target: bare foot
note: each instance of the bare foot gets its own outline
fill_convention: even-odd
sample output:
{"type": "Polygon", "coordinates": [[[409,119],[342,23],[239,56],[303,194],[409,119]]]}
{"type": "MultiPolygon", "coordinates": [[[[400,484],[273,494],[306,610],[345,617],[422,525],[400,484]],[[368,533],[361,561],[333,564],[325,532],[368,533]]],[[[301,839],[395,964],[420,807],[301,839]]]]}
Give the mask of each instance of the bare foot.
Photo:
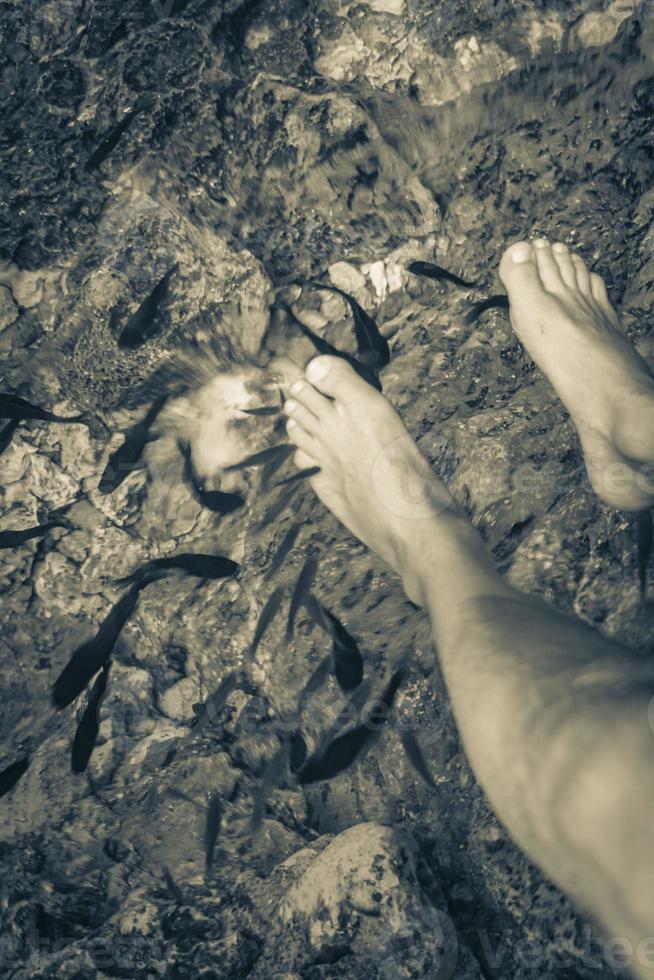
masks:
{"type": "Polygon", "coordinates": [[[581,440],[590,482],[599,496],[612,505],[629,510],[642,510],[654,504],[654,375],[623,334],[617,315],[610,304],[603,280],[587,268],[581,257],[569,251],[566,245],[539,240],[514,244],[504,253],[499,274],[509,294],[512,326],[533,359],[547,376],[574,420],[581,440]]]}
{"type": "Polygon", "coordinates": [[[389,402],[360,378],[343,359],[321,355],[308,364],[305,378],[294,383],[284,407],[289,437],[297,447],[295,462],[300,469],[320,466],[321,472],[311,479],[311,485],[322,501],[349,530],[383,558],[403,576],[407,593],[420,602],[419,587],[411,578],[417,550],[431,545],[433,532],[441,522],[446,511],[457,521],[461,519],[445,486],[437,479],[389,402]]]}

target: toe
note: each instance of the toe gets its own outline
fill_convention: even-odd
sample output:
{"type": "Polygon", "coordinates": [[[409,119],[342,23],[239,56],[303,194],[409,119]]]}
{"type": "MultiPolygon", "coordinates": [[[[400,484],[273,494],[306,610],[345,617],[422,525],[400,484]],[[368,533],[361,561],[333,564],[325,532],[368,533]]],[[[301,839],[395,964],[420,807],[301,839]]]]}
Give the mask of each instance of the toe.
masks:
{"type": "Polygon", "coordinates": [[[504,253],[500,265],[499,272],[500,278],[507,290],[511,299],[515,300],[518,293],[522,295],[536,290],[541,291],[542,287],[538,272],[534,250],[529,242],[523,241],[512,245],[504,253]]]}
{"type": "Polygon", "coordinates": [[[311,434],[315,433],[320,423],[316,416],[296,400],[293,398],[287,400],[284,405],[284,411],[287,416],[292,419],[306,431],[311,434]]]}
{"type": "Polygon", "coordinates": [[[350,396],[362,391],[369,386],[362,381],[346,361],[341,358],[326,355],[322,355],[309,362],[305,372],[307,380],[322,394],[336,399],[346,399],[350,396]]]}
{"type": "Polygon", "coordinates": [[[592,294],[598,304],[615,325],[619,325],[620,321],[618,316],[610,302],[604,281],[597,273],[590,273],[590,282],[592,294]]]}
{"type": "Polygon", "coordinates": [[[577,290],[577,278],[576,269],[567,245],[561,242],[556,242],[552,247],[552,256],[558,267],[560,277],[567,287],[577,290]]]}
{"type": "Polygon", "coordinates": [[[549,291],[558,292],[563,285],[558,265],[549,242],[545,239],[535,239],[534,244],[539,275],[545,289],[549,291]]]}
{"type": "Polygon", "coordinates": [[[591,297],[592,293],[590,275],[589,271],[582,257],[576,253],[572,253],[572,260],[575,268],[577,285],[579,289],[587,299],[591,297]]]}
{"type": "Polygon", "coordinates": [[[290,387],[290,392],[294,400],[302,405],[318,419],[324,418],[333,408],[332,401],[313,386],[303,379],[299,379],[290,387]]]}
{"type": "Polygon", "coordinates": [[[590,276],[591,287],[592,293],[597,302],[604,306],[610,306],[608,295],[604,281],[598,274],[592,273],[590,276]]]}
{"type": "Polygon", "coordinates": [[[311,454],[316,447],[316,441],[313,435],[303,428],[303,427],[292,418],[287,421],[286,426],[287,433],[290,441],[300,449],[311,454]]]}

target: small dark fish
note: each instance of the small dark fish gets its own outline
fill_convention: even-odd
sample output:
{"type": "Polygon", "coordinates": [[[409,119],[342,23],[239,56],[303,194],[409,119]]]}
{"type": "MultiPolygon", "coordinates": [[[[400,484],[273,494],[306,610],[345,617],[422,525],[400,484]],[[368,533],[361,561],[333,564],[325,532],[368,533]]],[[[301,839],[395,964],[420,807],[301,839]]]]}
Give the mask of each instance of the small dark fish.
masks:
{"type": "Polygon", "coordinates": [[[509,311],[510,308],[508,296],[501,294],[497,294],[475,304],[471,307],[465,318],[465,323],[469,325],[475,322],[486,310],[495,309],[509,311]]]}
{"type": "Polygon", "coordinates": [[[250,833],[254,834],[258,831],[262,823],[265,810],[265,805],[272,789],[281,779],[285,774],[288,763],[288,745],[282,744],[266,767],[262,775],[261,781],[255,796],[253,810],[250,825],[250,833]]]}
{"type": "Polygon", "coordinates": [[[327,609],[323,607],[331,626],[333,641],[334,675],[342,691],[347,692],[355,689],[363,680],[364,665],[362,656],[357,643],[340,621],[327,609]]]}
{"type": "MultiPolygon", "coordinates": [[[[354,691],[346,702],[330,727],[321,740],[321,745],[328,745],[353,719],[361,714],[368,701],[372,688],[371,680],[364,680],[354,691]]],[[[331,655],[329,655],[330,668],[333,661],[331,655]]]]}
{"type": "Polygon", "coordinates": [[[308,750],[306,742],[302,734],[299,730],[295,730],[290,733],[289,740],[289,768],[290,772],[294,773],[298,771],[306,760],[308,750]]]}
{"type": "Polygon", "coordinates": [[[130,473],[137,469],[145,446],[154,438],[149,431],[166,403],[168,395],[165,395],[155,400],[141,421],[125,431],[125,439],[121,446],[111,454],[98,485],[98,490],[105,495],[111,493],[120,486],[130,473]]]}
{"type": "Polygon", "coordinates": [[[413,733],[409,731],[403,731],[400,736],[403,746],[408,758],[412,765],[428,786],[433,789],[437,789],[433,776],[426,761],[422,750],[417,739],[413,733]]]}
{"type": "Polygon", "coordinates": [[[298,612],[310,592],[317,569],[318,565],[318,559],[314,556],[309,556],[305,562],[301,570],[295,587],[291,597],[285,637],[286,643],[290,642],[293,636],[295,620],[298,612]]]}
{"type": "Polygon", "coordinates": [[[390,349],[387,341],[381,334],[373,317],[348,293],[335,286],[308,281],[308,284],[318,289],[327,290],[340,295],[349,305],[352,311],[357,348],[360,360],[367,366],[373,370],[382,368],[390,362],[390,349]]]}
{"type": "Polygon", "coordinates": [[[57,528],[69,528],[73,525],[63,515],[40,525],[21,530],[8,530],[0,532],[0,549],[6,549],[20,546],[30,540],[43,537],[51,530],[57,528]]]}
{"type": "Polygon", "coordinates": [[[325,613],[325,609],[313,593],[309,593],[304,602],[304,606],[316,625],[317,625],[326,633],[331,636],[332,632],[331,624],[325,613]]]}
{"type": "Polygon", "coordinates": [[[303,526],[300,522],[292,525],[285,535],[280,544],[278,549],[273,558],[269,567],[264,576],[264,580],[269,580],[277,572],[292,549],[303,526]]]}
{"type": "Polygon", "coordinates": [[[191,729],[190,735],[194,736],[215,721],[231,693],[235,690],[238,680],[238,674],[235,672],[230,672],[223,680],[215,691],[207,700],[204,704],[203,709],[191,729]]]}
{"type": "Polygon", "coordinates": [[[94,684],[89,697],[87,706],[79,723],[73,741],[71,753],[71,768],[74,773],[83,773],[87,767],[94,749],[99,731],[99,709],[106,690],[112,660],[108,660],[94,684]]]}
{"type": "Polygon", "coordinates": [[[63,424],[81,424],[92,427],[96,421],[93,416],[83,413],[76,416],[69,417],[57,415],[41,407],[32,404],[24,399],[7,392],[1,392],[0,397],[0,418],[15,420],[33,420],[63,424]]]}
{"type": "Polygon", "coordinates": [[[172,897],[178,905],[184,904],[184,899],[183,894],[174,879],[168,867],[163,866],[162,871],[162,875],[165,883],[172,897]]]}
{"type": "Polygon", "coordinates": [[[257,623],[255,633],[249,649],[249,658],[253,659],[260,643],[264,635],[281,606],[283,599],[285,590],[283,586],[279,586],[274,591],[269,598],[263,608],[257,623]]]}
{"type": "Polygon", "coordinates": [[[351,766],[364,750],[378,737],[378,733],[363,724],[347,733],[336,737],[319,756],[312,754],[297,773],[297,777],[300,784],[305,785],[334,778],[351,766]]]}
{"type": "Polygon", "coordinates": [[[295,446],[288,444],[280,444],[259,452],[247,457],[238,463],[229,466],[224,469],[227,471],[233,471],[246,468],[263,466],[274,461],[284,461],[290,457],[295,451],[295,446]]]}
{"type": "Polygon", "coordinates": [[[205,871],[209,872],[212,866],[217,839],[220,832],[223,812],[223,807],[221,797],[217,794],[210,799],[207,815],[205,831],[205,871]]]}
{"type": "Polygon", "coordinates": [[[2,430],[0,433],[0,455],[8,448],[21,421],[20,419],[14,419],[9,422],[2,430]]]}
{"type": "Polygon", "coordinates": [[[651,509],[638,513],[636,519],[636,532],[638,556],[638,572],[641,591],[641,598],[645,598],[647,583],[647,574],[649,562],[652,554],[654,542],[654,523],[651,509]]]}
{"type": "Polygon", "coordinates": [[[364,364],[348,353],[337,348],[315,333],[298,319],[287,306],[280,306],[292,321],[311,342],[319,354],[337,357],[344,359],[363,380],[381,392],[382,385],[375,371],[364,364]]]}
{"type": "Polygon", "coordinates": [[[138,114],[142,111],[142,107],[137,107],[130,111],[117,125],[99,145],[85,164],[85,171],[91,172],[97,169],[111,153],[118,144],[121,138],[128,129],[138,114]]]}
{"type": "Polygon", "coordinates": [[[397,690],[402,680],[402,672],[397,670],[378,702],[387,710],[380,715],[379,711],[371,712],[363,724],[342,735],[338,736],[328,743],[325,749],[309,757],[297,774],[298,781],[303,785],[333,778],[349,767],[378,737],[380,728],[388,719],[397,690]]]}
{"type": "Polygon", "coordinates": [[[265,406],[249,409],[240,409],[241,412],[253,416],[272,416],[277,415],[281,412],[281,407],[276,405],[277,406],[265,406]]]}
{"type": "Polygon", "coordinates": [[[321,688],[331,673],[333,665],[333,660],[330,653],[322,660],[310,676],[300,693],[298,700],[298,706],[297,710],[299,715],[303,710],[305,702],[309,696],[321,688]]]}
{"type": "Polygon", "coordinates": [[[290,457],[290,453],[288,456],[280,454],[265,464],[261,472],[260,487],[261,491],[269,489],[272,479],[279,470],[283,468],[285,464],[290,457]]]}
{"type": "Polygon", "coordinates": [[[24,758],[12,764],[0,773],[0,798],[9,793],[28,769],[31,761],[29,757],[24,758]]]}
{"type": "Polygon", "coordinates": [[[473,288],[476,284],[465,280],[453,273],[435,264],[421,261],[414,261],[407,267],[408,271],[416,275],[436,280],[447,281],[459,286],[466,288],[473,288]]]}
{"type": "Polygon", "coordinates": [[[111,610],[100,626],[95,636],[78,647],[53,685],[52,699],[56,708],[61,709],[70,704],[84,689],[95,674],[106,665],[122,630],[135,608],[141,591],[150,582],[147,578],[136,582],[111,610]]]}
{"type": "Polygon", "coordinates": [[[124,578],[117,580],[117,585],[140,583],[159,572],[180,571],[199,578],[218,579],[236,576],[240,569],[239,564],[223,556],[206,554],[181,553],[149,561],[124,578]]]}
{"type": "Polygon", "coordinates": [[[295,495],[303,484],[297,482],[286,489],[286,492],[281,494],[275,502],[264,515],[261,521],[260,527],[266,527],[278,517],[292,501],[295,495]]]}
{"type": "Polygon", "coordinates": [[[176,263],[157,284],[152,291],[143,301],[135,312],[130,318],[118,338],[118,347],[122,349],[135,349],[157,333],[159,328],[157,324],[159,310],[166,300],[168,295],[170,279],[179,267],[176,263]]]}
{"type": "Polygon", "coordinates": [[[321,467],[315,466],[301,470],[282,480],[277,482],[273,487],[278,487],[286,485],[307,479],[309,479],[321,472],[321,467]]]}
{"type": "Polygon", "coordinates": [[[205,507],[214,513],[229,514],[243,506],[245,502],[244,498],[236,493],[217,491],[206,491],[198,479],[192,464],[192,457],[190,444],[181,442],[177,443],[184,457],[184,477],[192,486],[196,499],[205,507]]]}

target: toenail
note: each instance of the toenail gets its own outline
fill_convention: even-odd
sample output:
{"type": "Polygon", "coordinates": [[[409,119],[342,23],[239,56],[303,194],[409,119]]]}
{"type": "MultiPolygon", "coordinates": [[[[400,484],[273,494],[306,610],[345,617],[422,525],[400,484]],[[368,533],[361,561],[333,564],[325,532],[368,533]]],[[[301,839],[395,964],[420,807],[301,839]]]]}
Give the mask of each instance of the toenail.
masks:
{"type": "Polygon", "coordinates": [[[293,394],[299,394],[303,388],[304,384],[302,380],[296,380],[291,386],[289,391],[293,394]]]}
{"type": "Polygon", "coordinates": [[[567,247],[564,243],[558,242],[557,242],[553,245],[553,249],[557,252],[562,253],[567,252],[567,247]]]}
{"type": "Polygon", "coordinates": [[[537,238],[533,243],[535,247],[540,249],[548,247],[549,243],[547,239],[541,238],[537,238]]]}
{"type": "Polygon", "coordinates": [[[286,426],[287,430],[291,430],[297,426],[297,422],[293,419],[289,419],[286,424],[286,426]]]}
{"type": "Polygon", "coordinates": [[[319,358],[315,358],[308,365],[305,372],[308,379],[319,381],[325,378],[329,371],[329,366],[325,361],[319,358]]]}
{"type": "Polygon", "coordinates": [[[523,263],[529,261],[532,256],[532,250],[529,243],[524,242],[516,245],[513,249],[511,255],[512,261],[516,263],[523,263]]]}
{"type": "Polygon", "coordinates": [[[287,412],[291,412],[295,410],[298,406],[298,404],[295,400],[291,399],[287,399],[284,406],[284,410],[287,412]]]}

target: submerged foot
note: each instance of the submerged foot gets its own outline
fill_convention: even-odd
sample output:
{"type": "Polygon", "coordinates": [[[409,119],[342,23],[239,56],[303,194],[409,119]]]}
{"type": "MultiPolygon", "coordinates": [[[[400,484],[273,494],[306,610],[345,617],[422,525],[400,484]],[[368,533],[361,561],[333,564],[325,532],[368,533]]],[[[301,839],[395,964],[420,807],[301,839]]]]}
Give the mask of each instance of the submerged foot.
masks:
{"type": "Polygon", "coordinates": [[[284,407],[289,437],[297,447],[295,462],[302,469],[319,465],[321,472],[311,479],[311,485],[322,501],[349,530],[383,558],[403,576],[408,594],[413,598],[418,596],[415,583],[411,582],[411,550],[429,538],[427,531],[445,512],[454,509],[451,497],[443,484],[437,479],[389,402],[365,382],[340,358],[320,356],[311,361],[306,370],[306,378],[294,383],[284,407]]]}
{"type": "Polygon", "coordinates": [[[581,257],[569,251],[566,245],[540,239],[532,243],[521,242],[508,248],[501,261],[500,276],[509,294],[512,326],[528,352],[550,381],[570,413],[578,431],[591,484],[600,497],[612,505],[629,510],[642,510],[654,504],[654,378],[648,367],[624,335],[617,315],[610,304],[603,280],[587,268],[581,257]]]}

